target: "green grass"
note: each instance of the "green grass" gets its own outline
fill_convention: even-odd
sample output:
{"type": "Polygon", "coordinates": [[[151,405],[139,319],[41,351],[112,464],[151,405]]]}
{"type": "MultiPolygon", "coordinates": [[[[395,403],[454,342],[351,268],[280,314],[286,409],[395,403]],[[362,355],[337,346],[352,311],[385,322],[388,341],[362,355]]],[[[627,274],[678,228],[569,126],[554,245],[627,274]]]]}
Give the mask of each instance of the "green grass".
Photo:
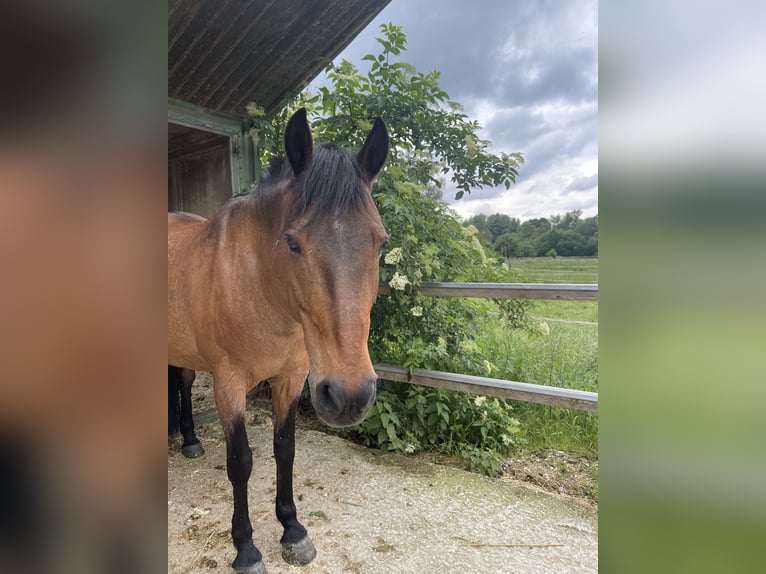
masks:
{"type": "Polygon", "coordinates": [[[598,283],[598,258],[556,257],[558,258],[525,258],[508,260],[509,267],[517,274],[519,282],[532,283],[598,283]]]}
{"type": "MultiPolygon", "coordinates": [[[[489,320],[478,341],[480,346],[491,351],[497,371],[492,374],[497,378],[544,385],[598,392],[597,330],[593,327],[548,323],[547,330],[538,323],[532,323],[538,328],[530,333],[516,329],[510,329],[500,317],[489,320]]],[[[597,458],[598,442],[598,418],[597,414],[570,409],[520,402],[514,404],[515,415],[521,423],[521,435],[524,440],[524,448],[532,451],[544,448],[550,448],[585,455],[592,459],[597,458]]]]}
{"type": "Polygon", "coordinates": [[[566,320],[598,323],[598,301],[558,301],[536,300],[529,311],[530,316],[537,317],[554,318],[566,320]]]}
{"type": "MultiPolygon", "coordinates": [[[[486,326],[477,341],[482,348],[489,350],[497,370],[492,376],[496,378],[598,392],[598,330],[596,326],[576,325],[533,320],[530,332],[510,328],[499,313],[486,313],[486,326]]],[[[521,424],[524,449],[532,451],[545,447],[583,455],[596,460],[598,448],[598,414],[523,402],[516,402],[515,413],[521,424]]],[[[512,260],[512,268],[519,270],[526,282],[553,283],[597,283],[598,260],[594,258],[541,258],[512,260]]],[[[529,312],[531,316],[598,323],[598,301],[535,301],[529,312]]]]}

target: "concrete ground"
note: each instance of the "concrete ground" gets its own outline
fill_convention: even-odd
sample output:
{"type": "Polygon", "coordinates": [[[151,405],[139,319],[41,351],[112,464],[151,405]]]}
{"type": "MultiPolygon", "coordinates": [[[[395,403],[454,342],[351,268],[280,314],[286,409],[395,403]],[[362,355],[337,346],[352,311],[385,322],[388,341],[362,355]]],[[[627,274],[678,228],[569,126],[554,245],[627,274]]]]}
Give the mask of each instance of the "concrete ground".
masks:
{"type": "MultiPolygon", "coordinates": [[[[314,561],[305,567],[290,566],[281,560],[279,540],[282,532],[274,513],[275,465],[271,451],[272,429],[268,414],[256,412],[248,430],[255,458],[249,491],[255,545],[261,550],[269,574],[483,573],[573,573],[597,571],[597,508],[579,500],[539,491],[521,483],[486,478],[455,468],[436,465],[400,455],[372,450],[314,430],[298,429],[296,445],[295,496],[298,513],[319,553],[314,561]]],[[[188,460],[180,453],[179,436],[168,444],[168,573],[234,572],[229,568],[235,554],[230,538],[231,488],[225,473],[225,447],[218,422],[198,426],[198,434],[207,452],[202,458],[188,460]]]]}

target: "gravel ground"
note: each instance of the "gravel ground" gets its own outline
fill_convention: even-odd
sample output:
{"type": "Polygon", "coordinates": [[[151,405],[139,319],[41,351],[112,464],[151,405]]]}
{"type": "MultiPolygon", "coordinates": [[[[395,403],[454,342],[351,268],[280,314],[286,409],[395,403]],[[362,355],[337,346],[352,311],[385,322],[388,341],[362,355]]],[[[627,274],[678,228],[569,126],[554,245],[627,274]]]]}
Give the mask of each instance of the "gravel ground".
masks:
{"type": "MultiPolygon", "coordinates": [[[[274,514],[275,465],[271,450],[272,427],[268,413],[254,408],[248,431],[254,454],[254,468],[250,483],[250,511],[255,543],[262,552],[269,573],[337,574],[414,573],[554,573],[597,572],[597,510],[594,504],[575,498],[546,492],[516,480],[487,478],[448,466],[436,465],[419,459],[367,449],[343,439],[299,426],[296,445],[295,492],[298,514],[318,550],[318,556],[309,566],[297,567],[283,563],[280,554],[281,527],[274,514]]],[[[218,422],[202,422],[197,430],[207,454],[191,461],[182,456],[178,437],[168,442],[168,571],[174,573],[232,572],[229,566],[235,555],[230,539],[231,489],[225,473],[225,446],[218,422]]],[[[204,395],[209,380],[199,380],[195,409],[209,404],[204,395]]]]}

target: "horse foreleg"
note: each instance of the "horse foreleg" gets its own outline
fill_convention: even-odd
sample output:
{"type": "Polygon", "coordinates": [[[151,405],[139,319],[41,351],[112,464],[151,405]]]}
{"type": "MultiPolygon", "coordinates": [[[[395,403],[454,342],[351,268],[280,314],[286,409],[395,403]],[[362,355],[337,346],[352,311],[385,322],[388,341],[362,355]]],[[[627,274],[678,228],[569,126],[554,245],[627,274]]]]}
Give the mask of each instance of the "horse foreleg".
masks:
{"type": "Polygon", "coordinates": [[[262,560],[262,554],[254,545],[252,539],[252,527],[249,516],[247,488],[252,469],[252,451],[249,447],[245,424],[246,387],[234,377],[224,379],[215,379],[214,392],[217,406],[226,441],[227,455],[227,475],[232,485],[234,507],[232,521],[232,539],[237,551],[237,555],[232,565],[235,571],[241,574],[265,574],[266,570],[262,560]]]}
{"type": "Polygon", "coordinates": [[[277,471],[276,516],[285,530],[280,541],[282,546],[282,556],[285,561],[294,565],[304,565],[312,561],[317,553],[304,526],[298,521],[293,492],[293,468],[295,452],[295,421],[299,398],[303,383],[303,377],[295,381],[272,381],[272,404],[274,416],[274,438],[273,445],[277,471]]]}

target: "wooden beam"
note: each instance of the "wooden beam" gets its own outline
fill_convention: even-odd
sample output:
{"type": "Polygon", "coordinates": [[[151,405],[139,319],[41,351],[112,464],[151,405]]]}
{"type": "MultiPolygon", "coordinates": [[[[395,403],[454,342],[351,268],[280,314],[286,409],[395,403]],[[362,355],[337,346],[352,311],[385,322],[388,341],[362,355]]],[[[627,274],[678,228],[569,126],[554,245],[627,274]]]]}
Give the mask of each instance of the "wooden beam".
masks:
{"type": "MultiPolygon", "coordinates": [[[[417,294],[439,297],[462,297],[508,299],[520,298],[527,299],[591,301],[598,300],[598,284],[533,284],[511,283],[422,283],[416,287],[417,294]]],[[[386,295],[392,291],[387,283],[381,283],[379,287],[379,294],[386,295]]]]}
{"type": "Polygon", "coordinates": [[[598,412],[598,393],[510,381],[421,369],[415,369],[411,375],[408,368],[385,364],[375,364],[374,367],[379,377],[383,379],[459,391],[508,399],[594,412],[598,412]]]}

